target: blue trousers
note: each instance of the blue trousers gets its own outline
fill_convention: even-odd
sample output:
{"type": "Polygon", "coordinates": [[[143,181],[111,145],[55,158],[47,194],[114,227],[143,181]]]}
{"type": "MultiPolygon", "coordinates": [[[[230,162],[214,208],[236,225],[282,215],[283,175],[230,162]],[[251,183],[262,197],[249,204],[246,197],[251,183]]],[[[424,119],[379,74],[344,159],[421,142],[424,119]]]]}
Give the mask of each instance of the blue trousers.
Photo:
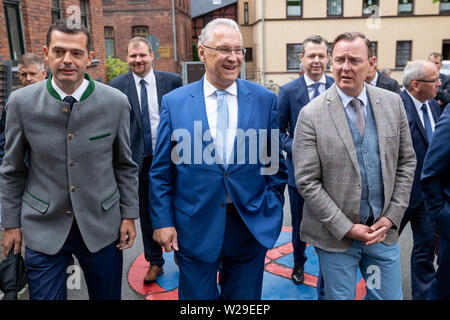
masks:
{"type": "Polygon", "coordinates": [[[358,267],[366,283],[366,289],[367,293],[364,300],[402,300],[401,270],[399,248],[398,244],[387,246],[382,243],[366,246],[360,241],[354,240],[352,245],[346,252],[330,252],[317,248],[319,259],[320,268],[323,276],[325,297],[328,300],[354,300],[356,295],[357,275],[358,267]]]}
{"type": "Polygon", "coordinates": [[[66,285],[68,276],[67,269],[72,260],[72,254],[76,255],[84,274],[88,289],[89,298],[92,300],[121,300],[121,290],[123,259],[122,252],[116,248],[117,241],[94,253],[89,252],[83,241],[75,220],[68,237],[61,250],[56,255],[49,255],[35,251],[29,248],[25,248],[25,264],[27,271],[27,275],[30,299],[35,300],[67,300],[67,289],[66,285]]]}
{"type": "Polygon", "coordinates": [[[306,247],[306,243],[300,240],[299,236],[303,210],[304,200],[301,196],[296,188],[289,186],[288,189],[289,194],[291,215],[292,233],[292,239],[294,262],[294,266],[299,267],[303,267],[307,259],[305,252],[306,247]]]}
{"type": "Polygon", "coordinates": [[[424,202],[415,208],[408,208],[406,211],[399,228],[399,235],[407,223],[410,222],[413,236],[413,247],[411,255],[411,282],[412,296],[413,300],[424,300],[428,299],[432,280],[433,280],[435,272],[434,263],[434,249],[435,245],[434,240],[435,224],[429,217],[425,207],[424,202]]]}
{"type": "Polygon", "coordinates": [[[176,254],[180,272],[178,292],[180,300],[259,300],[261,299],[262,286],[264,269],[264,262],[267,249],[257,242],[244,223],[237,212],[227,213],[225,233],[221,255],[217,261],[211,263],[202,261],[185,255],[179,251],[176,254]],[[217,284],[217,273],[220,269],[220,294],[217,284]]]}

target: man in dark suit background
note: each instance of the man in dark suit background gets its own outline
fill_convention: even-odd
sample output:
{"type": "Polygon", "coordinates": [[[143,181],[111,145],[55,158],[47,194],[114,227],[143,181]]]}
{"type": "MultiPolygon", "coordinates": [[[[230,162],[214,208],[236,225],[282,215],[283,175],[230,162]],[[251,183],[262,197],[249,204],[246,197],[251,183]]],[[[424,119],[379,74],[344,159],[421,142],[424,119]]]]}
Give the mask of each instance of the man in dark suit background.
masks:
{"type": "Polygon", "coordinates": [[[385,75],[385,74],[378,71],[378,68],[375,55],[371,58],[375,60],[373,65],[369,69],[368,75],[366,79],[366,83],[371,84],[377,87],[385,89],[396,93],[400,93],[400,87],[397,81],[396,80],[385,75]]]}
{"type": "Polygon", "coordinates": [[[127,60],[131,71],[112,80],[110,85],[126,94],[132,108],[130,112],[130,134],[132,157],[139,167],[139,202],[140,220],[144,247],[145,259],[151,263],[143,283],[148,284],[156,280],[158,276],[162,274],[164,261],[162,254],[162,247],[153,240],[153,232],[149,209],[149,171],[151,166],[156,139],[162,96],[174,89],[182,86],[182,81],[179,75],[173,73],[157,71],[152,68],[152,63],[154,59],[154,53],[148,40],[142,37],[135,37],[129,41],[126,48],[127,52],[127,60]]]}
{"type": "Polygon", "coordinates": [[[409,205],[406,211],[399,228],[400,234],[409,220],[412,229],[414,242],[411,257],[411,276],[412,296],[413,300],[427,300],[431,284],[435,271],[433,263],[434,259],[434,239],[435,225],[428,215],[425,207],[420,180],[423,163],[434,129],[440,113],[440,105],[434,100],[439,86],[439,72],[433,63],[422,60],[410,62],[404,69],[403,82],[405,88],[400,95],[403,101],[406,111],[414,149],[416,154],[417,164],[409,205]]]}
{"type": "Polygon", "coordinates": [[[304,200],[298,192],[295,184],[292,157],[292,139],[299,112],[306,105],[314,98],[327,89],[334,83],[333,79],[325,74],[327,64],[329,59],[329,55],[327,51],[327,41],[319,35],[308,36],[304,41],[301,48],[300,59],[304,67],[305,71],[303,75],[281,87],[278,96],[278,117],[280,129],[281,148],[287,153],[287,161],[289,173],[288,184],[292,222],[292,242],[294,249],[294,266],[292,274],[292,280],[297,284],[301,284],[304,279],[304,272],[303,268],[307,258],[305,254],[306,243],[302,242],[299,237],[299,230],[302,217],[304,200]]]}
{"type": "MultiPolygon", "coordinates": [[[[446,106],[446,105],[450,103],[450,76],[448,76],[442,73],[439,73],[439,77],[441,81],[441,86],[440,86],[437,94],[436,95],[435,100],[437,100],[441,107],[441,114],[446,106]]],[[[431,62],[435,64],[438,69],[439,72],[442,67],[442,63],[443,57],[441,53],[434,52],[429,55],[428,60],[431,62]]]]}
{"type": "Polygon", "coordinates": [[[440,235],[438,261],[438,267],[431,285],[429,299],[440,299],[438,300],[450,299],[450,275],[448,271],[450,267],[450,178],[449,171],[450,163],[450,108],[446,108],[436,124],[434,134],[424,161],[421,182],[426,207],[430,218],[434,220],[440,229],[440,235]]]}

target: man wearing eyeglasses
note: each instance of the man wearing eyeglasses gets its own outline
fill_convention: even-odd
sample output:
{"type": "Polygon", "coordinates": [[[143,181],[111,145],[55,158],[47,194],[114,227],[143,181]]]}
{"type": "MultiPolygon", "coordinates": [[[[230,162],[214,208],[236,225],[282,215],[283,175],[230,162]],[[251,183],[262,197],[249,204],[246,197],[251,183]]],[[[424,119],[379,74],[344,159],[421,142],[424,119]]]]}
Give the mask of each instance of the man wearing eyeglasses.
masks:
{"type": "Polygon", "coordinates": [[[150,174],[151,211],[155,239],[168,251],[174,250],[180,270],[178,293],[181,300],[226,299],[261,299],[265,256],[268,248],[273,247],[281,231],[284,199],[283,194],[287,179],[287,168],[279,146],[278,127],[276,113],[276,97],[274,93],[254,83],[238,79],[245,51],[242,47],[242,38],[238,25],[230,19],[216,19],[204,27],[199,38],[199,57],[205,64],[206,73],[202,80],[177,89],[163,97],[161,115],[155,153],[150,174]],[[261,153],[270,149],[270,157],[276,157],[272,172],[264,172],[270,164],[260,159],[250,160],[250,154],[258,154],[256,146],[261,153]],[[218,269],[221,289],[219,294],[217,283],[218,269]],[[246,132],[243,140],[239,138],[242,132],[246,132]]]}
{"type": "Polygon", "coordinates": [[[420,182],[420,177],[425,156],[434,131],[435,124],[439,118],[440,110],[439,104],[434,100],[440,84],[439,73],[435,65],[429,61],[420,60],[409,63],[405,68],[403,75],[403,84],[405,88],[400,95],[403,101],[408,119],[413,145],[416,154],[417,164],[409,205],[402,220],[399,230],[399,235],[407,223],[410,221],[414,243],[411,255],[411,276],[412,296],[413,300],[424,300],[428,299],[431,282],[434,276],[434,239],[435,227],[426,210],[420,182]]]}
{"type": "Polygon", "coordinates": [[[320,267],[323,277],[325,298],[335,300],[351,300],[355,299],[358,267],[366,283],[366,299],[402,299],[401,271],[398,238],[398,229],[408,203],[416,162],[404,108],[400,96],[387,90],[364,84],[369,68],[373,66],[371,43],[363,33],[351,32],[338,35],[332,45],[332,67],[335,84],[301,110],[294,133],[293,156],[296,185],[305,201],[300,233],[301,240],[314,245],[318,253],[320,267]]]}

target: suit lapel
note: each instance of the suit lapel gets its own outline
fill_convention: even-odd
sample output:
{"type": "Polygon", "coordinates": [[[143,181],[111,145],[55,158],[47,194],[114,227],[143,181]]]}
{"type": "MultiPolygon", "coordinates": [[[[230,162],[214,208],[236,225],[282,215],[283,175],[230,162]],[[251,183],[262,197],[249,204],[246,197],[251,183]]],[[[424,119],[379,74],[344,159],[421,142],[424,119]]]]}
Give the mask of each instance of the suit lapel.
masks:
{"type": "Polygon", "coordinates": [[[423,138],[427,143],[428,145],[428,140],[426,134],[424,126],[421,120],[413,101],[407,92],[405,91],[403,94],[403,99],[404,99],[406,103],[405,104],[408,113],[410,114],[423,138]]]}
{"type": "Polygon", "coordinates": [[[164,91],[165,93],[165,85],[166,87],[165,79],[158,70],[154,70],[155,78],[156,82],[157,94],[158,103],[159,111],[161,111],[161,102],[163,94],[164,91]]]}
{"type": "Polygon", "coordinates": [[[246,131],[248,128],[249,121],[253,113],[253,100],[248,89],[245,84],[245,83],[238,79],[237,80],[238,106],[238,117],[237,128],[246,131]]]}
{"type": "Polygon", "coordinates": [[[127,91],[126,95],[128,96],[129,100],[129,101],[136,116],[137,121],[140,128],[142,131],[142,120],[139,102],[135,83],[133,76],[131,72],[129,72],[127,77],[128,83],[127,91]]]}
{"type": "MultiPolygon", "coordinates": [[[[207,130],[210,130],[207,116],[204,96],[203,87],[203,79],[197,82],[194,89],[189,97],[190,101],[190,108],[192,118],[194,122],[200,122],[202,127],[202,137],[199,137],[206,148],[207,142],[202,138],[207,130]]],[[[197,136],[193,139],[198,138],[197,136]]]]}
{"type": "Polygon", "coordinates": [[[360,172],[358,162],[356,151],[353,140],[348,123],[344,108],[343,106],[335,85],[333,85],[330,90],[328,95],[326,99],[327,101],[327,107],[331,118],[334,123],[339,135],[341,138],[346,148],[352,162],[355,168],[358,173],[360,172]]]}
{"type": "Polygon", "coordinates": [[[300,111],[300,107],[302,107],[306,105],[310,102],[309,96],[306,83],[304,79],[304,76],[301,76],[299,79],[298,101],[298,106],[300,111]]]}
{"type": "Polygon", "coordinates": [[[427,102],[429,102],[430,107],[435,124],[436,124],[439,118],[439,111],[440,107],[435,104],[437,104],[434,99],[431,99],[427,102]]]}

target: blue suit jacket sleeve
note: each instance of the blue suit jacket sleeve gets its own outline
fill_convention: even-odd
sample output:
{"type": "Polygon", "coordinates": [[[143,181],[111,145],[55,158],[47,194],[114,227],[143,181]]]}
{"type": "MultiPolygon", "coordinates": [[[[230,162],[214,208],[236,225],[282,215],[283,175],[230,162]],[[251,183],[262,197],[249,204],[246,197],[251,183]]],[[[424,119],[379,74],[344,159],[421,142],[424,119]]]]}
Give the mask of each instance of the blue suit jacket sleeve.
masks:
{"type": "Polygon", "coordinates": [[[445,205],[446,201],[450,196],[450,194],[445,195],[445,192],[448,182],[450,163],[450,109],[446,108],[436,125],[432,140],[428,149],[424,162],[421,178],[422,189],[424,194],[425,204],[428,212],[433,219],[437,219],[441,214],[445,205]]]}
{"type": "Polygon", "coordinates": [[[287,152],[288,156],[292,157],[292,139],[289,134],[289,126],[290,110],[289,95],[285,91],[282,86],[278,94],[278,120],[280,131],[280,144],[282,149],[287,152]]]}

